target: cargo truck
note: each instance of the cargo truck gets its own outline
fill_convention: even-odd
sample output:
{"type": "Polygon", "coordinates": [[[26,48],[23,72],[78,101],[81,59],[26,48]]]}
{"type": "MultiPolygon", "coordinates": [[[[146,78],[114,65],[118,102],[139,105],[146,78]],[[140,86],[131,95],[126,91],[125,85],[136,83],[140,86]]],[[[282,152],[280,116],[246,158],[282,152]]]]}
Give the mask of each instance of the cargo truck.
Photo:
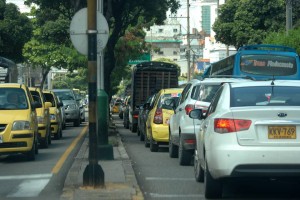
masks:
{"type": "Polygon", "coordinates": [[[132,73],[131,94],[131,100],[129,108],[129,128],[132,132],[136,132],[137,130],[138,121],[139,107],[145,103],[148,97],[154,94],[160,90],[166,88],[178,88],[178,67],[174,64],[163,62],[149,61],[151,62],[144,62],[140,63],[133,67],[132,73]]]}

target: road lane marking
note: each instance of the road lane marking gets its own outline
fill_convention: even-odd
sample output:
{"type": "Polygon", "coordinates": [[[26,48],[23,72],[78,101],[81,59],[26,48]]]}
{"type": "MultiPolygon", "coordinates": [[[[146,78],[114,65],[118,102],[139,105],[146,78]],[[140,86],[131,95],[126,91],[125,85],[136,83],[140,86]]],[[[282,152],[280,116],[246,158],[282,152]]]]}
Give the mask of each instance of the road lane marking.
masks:
{"type": "Polygon", "coordinates": [[[182,198],[186,199],[193,198],[197,198],[204,197],[204,195],[198,194],[189,194],[185,195],[171,194],[163,194],[153,193],[149,193],[149,195],[153,198],[179,198],[183,199],[182,198]]]}
{"type": "Polygon", "coordinates": [[[28,179],[36,179],[51,178],[52,176],[52,174],[33,174],[31,175],[23,175],[7,176],[0,176],[0,180],[13,180],[28,179]]]}
{"type": "Polygon", "coordinates": [[[57,174],[61,168],[66,159],[79,141],[87,132],[86,131],[88,127],[89,126],[85,126],[81,132],[71,144],[64,153],[59,160],[52,170],[53,175],[54,174],[57,174]]]}
{"type": "Polygon", "coordinates": [[[6,196],[8,197],[37,197],[39,194],[44,188],[48,183],[50,179],[39,179],[37,180],[28,180],[24,181],[13,191],[6,196]]]}
{"type": "Polygon", "coordinates": [[[177,178],[161,177],[146,177],[145,180],[152,181],[195,181],[195,178],[177,178]]]}

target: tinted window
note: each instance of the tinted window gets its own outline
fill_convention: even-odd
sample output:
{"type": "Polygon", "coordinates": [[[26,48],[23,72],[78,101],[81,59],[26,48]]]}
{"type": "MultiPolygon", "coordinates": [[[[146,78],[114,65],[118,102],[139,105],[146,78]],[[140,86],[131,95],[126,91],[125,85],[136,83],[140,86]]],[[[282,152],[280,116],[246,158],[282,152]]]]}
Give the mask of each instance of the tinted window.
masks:
{"type": "Polygon", "coordinates": [[[211,102],[218,89],[222,86],[220,85],[201,85],[200,93],[199,96],[198,100],[201,101],[207,102],[211,102]]]}
{"type": "Polygon", "coordinates": [[[276,76],[293,75],[297,73],[296,59],[293,57],[278,55],[242,55],[241,58],[240,63],[241,71],[252,74],[261,75],[272,75],[276,76]]]}
{"type": "Polygon", "coordinates": [[[220,88],[217,92],[212,100],[212,102],[209,107],[207,114],[208,112],[208,115],[207,116],[214,112],[215,112],[217,106],[222,92],[223,90],[223,88],[220,88]]]}
{"type": "MultiPolygon", "coordinates": [[[[170,94],[166,94],[162,95],[161,96],[158,101],[157,108],[161,108],[165,101],[172,98],[176,98],[180,97],[180,93],[174,93],[170,94]]],[[[176,99],[175,101],[177,101],[176,99]]]]}
{"type": "Polygon", "coordinates": [[[187,84],[182,93],[179,104],[180,104],[186,99],[187,95],[188,92],[191,86],[191,84],[187,84]]]}
{"type": "Polygon", "coordinates": [[[300,106],[300,87],[277,86],[262,86],[260,87],[253,87],[231,88],[231,107],[255,106],[300,106]]]}

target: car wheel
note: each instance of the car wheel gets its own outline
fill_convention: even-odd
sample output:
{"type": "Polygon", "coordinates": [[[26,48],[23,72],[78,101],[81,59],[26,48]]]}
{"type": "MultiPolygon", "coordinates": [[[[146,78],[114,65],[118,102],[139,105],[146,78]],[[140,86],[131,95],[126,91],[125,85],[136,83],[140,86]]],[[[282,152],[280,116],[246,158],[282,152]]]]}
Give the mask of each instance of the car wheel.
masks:
{"type": "Polygon", "coordinates": [[[144,141],[145,139],[145,137],[144,132],[140,132],[140,141],[144,141]]]}
{"type": "Polygon", "coordinates": [[[66,124],[67,123],[63,122],[62,127],[63,130],[66,129],[66,124]]]}
{"type": "Polygon", "coordinates": [[[131,122],[131,132],[134,132],[132,133],[137,132],[137,124],[132,124],[131,122]]]}
{"type": "Polygon", "coordinates": [[[140,136],[140,130],[138,126],[137,129],[137,136],[140,136]]]}
{"type": "Polygon", "coordinates": [[[62,133],[62,129],[60,129],[59,133],[59,137],[62,138],[63,137],[62,133]]]}
{"type": "Polygon", "coordinates": [[[150,147],[150,144],[148,139],[146,135],[145,134],[144,144],[146,148],[150,147]]]}
{"type": "Polygon", "coordinates": [[[129,122],[130,121],[126,120],[125,128],[128,129],[129,129],[129,122]]]}
{"type": "Polygon", "coordinates": [[[197,152],[196,148],[195,150],[194,157],[194,172],[195,178],[197,182],[204,182],[204,171],[201,166],[201,165],[197,152]]]}
{"type": "Polygon", "coordinates": [[[172,140],[171,133],[169,136],[169,154],[170,158],[177,158],[178,156],[178,146],[173,143],[172,140]]]}
{"type": "Polygon", "coordinates": [[[54,134],[54,138],[55,140],[59,140],[60,139],[60,135],[59,130],[58,132],[54,134]]]}
{"type": "Polygon", "coordinates": [[[222,196],[222,184],[220,180],[217,180],[212,177],[208,169],[208,166],[206,161],[205,166],[205,171],[204,184],[204,188],[205,198],[221,198],[222,196]]]}
{"type": "Polygon", "coordinates": [[[189,165],[191,164],[192,154],[190,151],[184,150],[183,144],[183,140],[184,139],[180,138],[179,145],[178,158],[179,156],[179,164],[182,165],[189,165]]]}
{"type": "Polygon", "coordinates": [[[80,117],[74,121],[74,125],[75,127],[79,127],[80,125],[81,118],[80,117]]]}
{"type": "Polygon", "coordinates": [[[26,153],[26,156],[28,161],[32,161],[35,160],[36,148],[39,148],[36,146],[36,142],[34,142],[30,151],[26,153]]]}
{"type": "Polygon", "coordinates": [[[41,140],[41,144],[42,148],[48,148],[49,147],[49,143],[48,136],[47,134],[46,137],[42,139],[41,140]]]}
{"type": "Polygon", "coordinates": [[[150,141],[150,151],[153,152],[158,152],[158,143],[157,145],[151,136],[150,141]]]}
{"type": "Polygon", "coordinates": [[[52,143],[51,130],[50,131],[48,135],[48,144],[50,145],[52,143]]]}
{"type": "Polygon", "coordinates": [[[35,154],[38,154],[39,153],[38,142],[39,141],[35,140],[35,148],[36,146],[35,150],[35,154]]]}

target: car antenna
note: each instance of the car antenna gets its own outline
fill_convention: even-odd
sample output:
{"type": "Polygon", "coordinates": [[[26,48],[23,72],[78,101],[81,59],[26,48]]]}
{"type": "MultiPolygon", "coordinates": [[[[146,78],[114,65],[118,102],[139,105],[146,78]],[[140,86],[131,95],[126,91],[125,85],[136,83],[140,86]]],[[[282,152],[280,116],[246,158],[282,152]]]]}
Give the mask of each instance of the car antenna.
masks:
{"type": "Polygon", "coordinates": [[[273,73],[273,76],[271,84],[273,87],[274,83],[275,77],[273,73]]]}

